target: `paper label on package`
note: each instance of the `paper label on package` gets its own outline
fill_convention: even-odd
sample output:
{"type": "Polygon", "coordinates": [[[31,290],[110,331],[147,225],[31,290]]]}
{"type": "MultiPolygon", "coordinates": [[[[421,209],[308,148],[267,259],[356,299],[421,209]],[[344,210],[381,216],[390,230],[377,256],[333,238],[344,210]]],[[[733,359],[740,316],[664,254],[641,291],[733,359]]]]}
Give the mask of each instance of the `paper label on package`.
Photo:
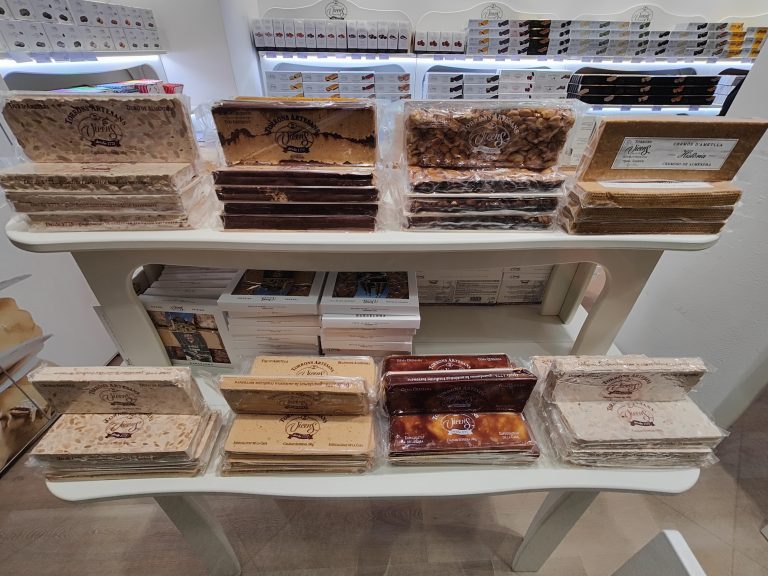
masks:
{"type": "Polygon", "coordinates": [[[680,138],[647,138],[625,137],[612,165],[612,169],[686,170],[720,170],[738,142],[738,139],[680,138]]]}
{"type": "Polygon", "coordinates": [[[703,189],[714,187],[710,184],[705,182],[600,182],[600,187],[611,189],[625,189],[629,188],[634,189],[703,189]]]}

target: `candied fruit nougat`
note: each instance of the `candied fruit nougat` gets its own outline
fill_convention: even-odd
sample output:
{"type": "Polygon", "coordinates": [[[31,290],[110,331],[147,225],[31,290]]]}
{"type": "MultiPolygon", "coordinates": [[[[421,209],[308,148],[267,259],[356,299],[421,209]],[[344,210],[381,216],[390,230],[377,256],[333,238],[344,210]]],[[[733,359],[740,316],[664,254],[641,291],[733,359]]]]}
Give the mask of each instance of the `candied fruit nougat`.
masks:
{"type": "Polygon", "coordinates": [[[574,122],[573,112],[570,108],[544,107],[506,107],[494,105],[485,108],[473,103],[469,105],[457,104],[440,109],[439,105],[424,107],[406,104],[406,143],[408,163],[415,166],[458,168],[487,167],[500,167],[523,168],[530,170],[543,170],[555,165],[566,142],[568,133],[574,122]]]}
{"type": "Polygon", "coordinates": [[[222,376],[219,382],[220,390],[230,406],[236,413],[273,414],[311,414],[344,415],[367,414],[370,410],[370,404],[365,377],[325,377],[317,376],[310,378],[298,376],[222,376]]]}
{"type": "Polygon", "coordinates": [[[149,212],[182,213],[190,211],[206,196],[212,198],[210,191],[210,178],[198,178],[193,179],[183,190],[176,193],[155,195],[145,194],[138,195],[118,194],[99,195],[58,193],[49,194],[36,191],[6,192],[6,198],[18,212],[26,213],[35,212],[128,212],[149,212]]]}
{"type": "Polygon", "coordinates": [[[15,95],[7,98],[3,116],[27,157],[34,162],[101,162],[155,162],[194,163],[198,158],[198,151],[189,115],[182,98],[171,96],[142,95],[94,96],[49,94],[45,95],[15,95]]]}
{"type": "Polygon", "coordinates": [[[371,415],[347,416],[333,416],[298,414],[284,415],[237,415],[225,443],[224,449],[227,455],[242,456],[266,456],[271,455],[288,457],[309,458],[320,456],[337,456],[346,458],[350,456],[372,456],[374,449],[373,420],[371,415]]]}
{"type": "Polygon", "coordinates": [[[205,406],[201,393],[188,368],[182,367],[157,368],[149,367],[42,367],[30,373],[29,380],[38,392],[60,412],[81,413],[147,413],[170,414],[194,414],[200,412],[205,406]]]}
{"type": "Polygon", "coordinates": [[[13,348],[29,340],[42,336],[42,329],[37,325],[29,312],[19,308],[15,300],[11,298],[0,298],[0,352],[13,348]]]}
{"type": "Polygon", "coordinates": [[[77,194],[106,195],[148,195],[175,194],[189,184],[196,176],[196,171],[193,165],[188,163],[136,163],[132,162],[120,163],[69,163],[25,163],[0,170],[0,186],[6,191],[77,194]]]}
{"type": "Polygon", "coordinates": [[[409,372],[389,372],[382,377],[386,400],[387,411],[392,414],[439,413],[462,411],[488,412],[503,411],[522,412],[538,379],[525,369],[491,369],[489,370],[460,370],[409,372]]]}
{"type": "Polygon", "coordinates": [[[385,358],[382,367],[382,373],[386,374],[390,372],[431,371],[506,368],[514,367],[509,358],[506,354],[487,354],[483,355],[393,355],[385,358]]]}
{"type": "Polygon", "coordinates": [[[573,401],[590,401],[624,399],[659,400],[678,400],[686,396],[689,391],[697,385],[707,370],[703,361],[698,358],[658,358],[642,356],[573,356],[573,357],[551,357],[545,383],[545,397],[573,401]]]}
{"type": "Polygon", "coordinates": [[[411,190],[416,193],[441,193],[450,192],[457,193],[461,192],[472,193],[477,192],[494,193],[513,192],[529,190],[544,191],[554,190],[560,187],[565,181],[565,175],[550,168],[539,172],[525,169],[503,168],[456,169],[444,168],[427,168],[416,166],[408,166],[408,176],[411,190]]]}
{"type": "Polygon", "coordinates": [[[390,455],[427,453],[435,454],[468,451],[528,451],[536,448],[536,443],[532,436],[525,418],[521,414],[509,412],[487,413],[464,412],[443,414],[418,414],[391,416],[390,423],[389,449],[390,455]]]}
{"type": "Polygon", "coordinates": [[[258,100],[240,100],[219,102],[212,107],[212,113],[226,161],[229,166],[263,164],[272,165],[298,162],[343,165],[373,166],[376,160],[376,114],[374,105],[369,102],[347,101],[342,102],[320,101],[296,101],[272,99],[258,100]]]}
{"type": "Polygon", "coordinates": [[[735,120],[720,118],[687,118],[677,116],[651,119],[623,118],[602,118],[591,138],[576,174],[578,181],[700,181],[718,182],[732,180],[768,128],[768,122],[761,120],[735,120]]]}
{"type": "Polygon", "coordinates": [[[694,186],[688,185],[661,184],[654,188],[649,188],[647,183],[638,186],[637,183],[623,182],[576,182],[570,193],[571,197],[576,197],[581,205],[585,207],[659,208],[691,208],[735,205],[741,198],[741,189],[728,182],[697,182],[694,186]]]}

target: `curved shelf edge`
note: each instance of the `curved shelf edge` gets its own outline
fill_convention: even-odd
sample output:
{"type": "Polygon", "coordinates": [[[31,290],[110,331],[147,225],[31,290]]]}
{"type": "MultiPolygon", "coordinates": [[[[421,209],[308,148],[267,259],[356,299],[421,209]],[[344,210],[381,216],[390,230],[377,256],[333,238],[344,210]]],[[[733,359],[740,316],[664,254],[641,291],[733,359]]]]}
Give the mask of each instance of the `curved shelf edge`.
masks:
{"type": "Polygon", "coordinates": [[[384,465],[367,474],[349,475],[308,474],[304,475],[262,475],[221,477],[211,473],[195,478],[165,478],[47,482],[47,487],[55,497],[68,501],[86,501],[180,494],[229,494],[305,498],[388,498],[473,496],[557,490],[585,490],[673,494],[685,492],[694,486],[700,474],[700,469],[585,469],[543,466],[539,463],[531,468],[519,468],[484,466],[450,467],[395,467],[384,465]]]}
{"type": "Polygon", "coordinates": [[[548,249],[604,249],[697,251],[712,247],[718,240],[720,235],[631,235],[607,236],[569,235],[562,231],[527,232],[461,231],[426,232],[391,231],[371,232],[278,232],[199,230],[118,232],[30,232],[20,216],[14,216],[6,226],[7,236],[14,245],[23,250],[41,253],[66,252],[144,250],[209,250],[320,253],[410,253],[467,252],[548,249]]]}

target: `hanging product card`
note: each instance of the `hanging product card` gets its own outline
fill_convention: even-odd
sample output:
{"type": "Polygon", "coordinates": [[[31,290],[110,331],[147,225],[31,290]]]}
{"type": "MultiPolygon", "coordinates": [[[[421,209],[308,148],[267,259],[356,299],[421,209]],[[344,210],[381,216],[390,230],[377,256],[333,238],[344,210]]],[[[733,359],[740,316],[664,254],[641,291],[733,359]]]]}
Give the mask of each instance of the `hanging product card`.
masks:
{"type": "Polygon", "coordinates": [[[12,18],[11,10],[9,8],[7,0],[0,0],[0,20],[3,20],[12,18]]]}
{"type": "Polygon", "coordinates": [[[134,27],[143,29],[145,26],[143,20],[143,9],[139,8],[131,8],[129,12],[134,27]]]}
{"type": "Polygon", "coordinates": [[[738,142],[738,139],[707,139],[703,138],[693,139],[665,138],[625,138],[613,163],[612,168],[617,169],[701,170],[720,170],[738,142]]]}
{"type": "Polygon", "coordinates": [[[53,51],[50,43],[43,27],[43,23],[31,22],[21,22],[20,26],[24,34],[28,40],[29,51],[34,52],[49,52],[53,51]]]}
{"type": "Polygon", "coordinates": [[[104,27],[108,26],[109,19],[113,9],[118,8],[118,6],[114,6],[97,2],[89,2],[89,8],[91,16],[91,23],[93,26],[104,27]]]}
{"type": "Polygon", "coordinates": [[[122,17],[122,12],[120,6],[108,4],[109,5],[103,5],[103,13],[106,26],[112,28],[119,28],[123,26],[122,17]]]}
{"type": "Polygon", "coordinates": [[[126,6],[117,6],[121,17],[121,26],[124,28],[133,28],[134,26],[133,16],[132,12],[133,8],[126,6]]]}
{"type": "Polygon", "coordinates": [[[142,9],[142,15],[141,13],[142,20],[146,29],[151,30],[156,30],[157,26],[154,14],[151,9],[142,9]]]}
{"type": "Polygon", "coordinates": [[[144,38],[143,35],[143,30],[135,29],[125,29],[125,33],[128,44],[130,50],[135,51],[139,51],[146,50],[149,48],[144,48],[143,43],[144,38]]]}

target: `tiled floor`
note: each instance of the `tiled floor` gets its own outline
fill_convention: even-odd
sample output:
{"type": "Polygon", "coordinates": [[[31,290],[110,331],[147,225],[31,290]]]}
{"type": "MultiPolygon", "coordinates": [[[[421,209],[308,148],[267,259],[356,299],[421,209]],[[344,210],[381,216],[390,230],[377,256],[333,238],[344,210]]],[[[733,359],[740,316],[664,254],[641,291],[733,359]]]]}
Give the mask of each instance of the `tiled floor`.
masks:
{"type": "MultiPolygon", "coordinates": [[[[481,576],[510,573],[507,565],[544,494],[478,498],[398,501],[304,501],[215,496],[209,500],[230,537],[243,565],[243,574],[344,576],[356,574],[400,576],[429,575],[450,576],[462,574],[481,576]]],[[[601,494],[542,570],[540,576],[608,576],[662,528],[679,529],[710,576],[768,576],[768,543],[759,532],[768,517],[768,426],[764,416],[768,411],[768,392],[740,420],[719,450],[721,463],[704,471],[698,484],[688,493],[672,497],[613,494],[601,494]]],[[[74,506],[54,499],[45,489],[39,471],[22,460],[0,482],[0,573],[41,576],[148,575],[204,575],[204,569],[168,520],[151,499],[74,506]]]]}

